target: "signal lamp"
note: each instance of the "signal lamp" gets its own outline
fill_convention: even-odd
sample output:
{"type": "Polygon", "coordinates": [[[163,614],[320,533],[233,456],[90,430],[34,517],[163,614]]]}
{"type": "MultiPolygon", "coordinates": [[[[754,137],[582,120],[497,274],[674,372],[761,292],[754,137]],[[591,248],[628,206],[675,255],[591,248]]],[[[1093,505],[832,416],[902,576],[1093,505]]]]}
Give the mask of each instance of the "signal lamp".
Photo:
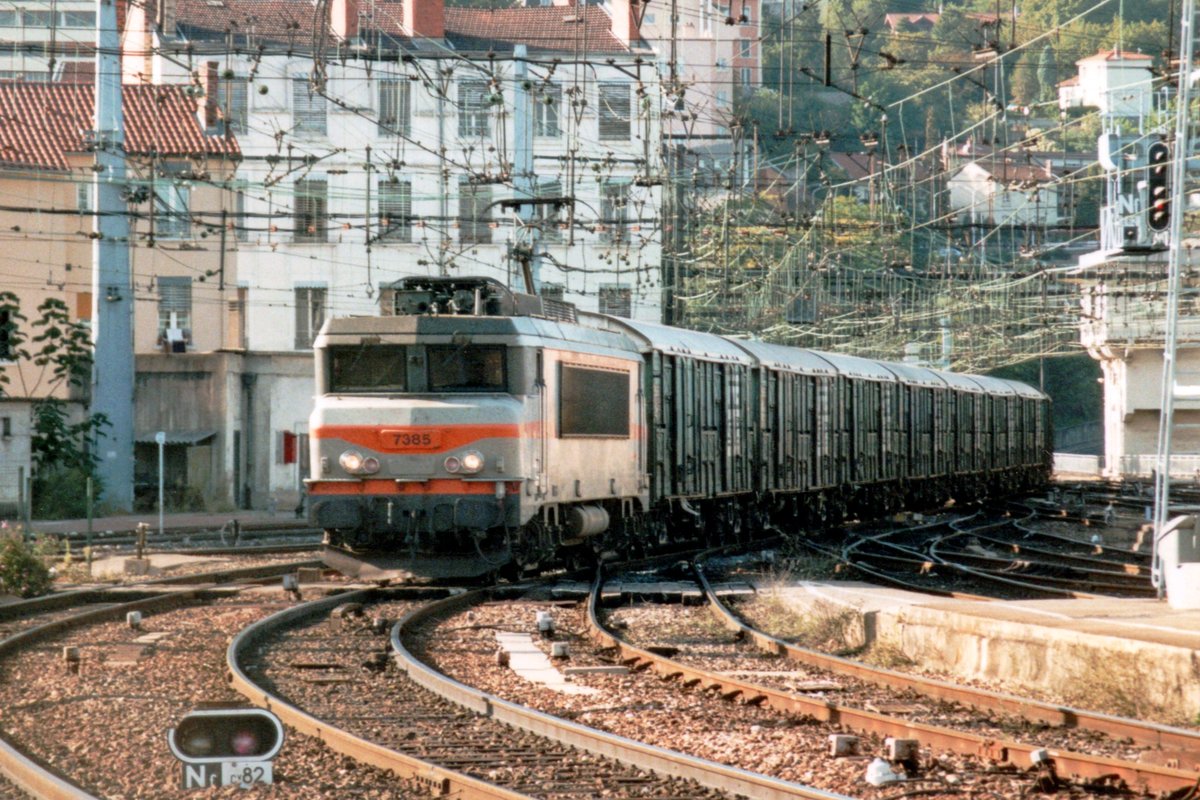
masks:
{"type": "Polygon", "coordinates": [[[234,709],[203,709],[190,712],[167,734],[170,748],[177,758],[187,763],[213,763],[227,761],[265,761],[274,758],[284,743],[284,729],[278,718],[269,711],[256,708],[234,709]]]}
{"type": "Polygon", "coordinates": [[[1153,231],[1165,231],[1170,225],[1170,202],[1168,192],[1168,173],[1170,154],[1168,146],[1162,142],[1153,142],[1147,150],[1147,159],[1148,163],[1146,181],[1148,193],[1148,215],[1147,224],[1153,231]]]}
{"type": "Polygon", "coordinates": [[[477,473],[483,469],[485,462],[483,455],[476,451],[469,451],[461,458],[461,468],[464,473],[472,474],[477,473]]]}

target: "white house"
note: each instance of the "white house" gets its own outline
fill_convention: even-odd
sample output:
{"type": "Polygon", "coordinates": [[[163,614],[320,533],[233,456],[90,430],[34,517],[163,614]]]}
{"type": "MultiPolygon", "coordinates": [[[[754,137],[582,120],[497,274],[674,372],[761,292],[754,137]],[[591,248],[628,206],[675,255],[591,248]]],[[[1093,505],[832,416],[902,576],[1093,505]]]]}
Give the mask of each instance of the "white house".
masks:
{"type": "Polygon", "coordinates": [[[1129,53],[1114,49],[1105,50],[1076,61],[1078,75],[1059,84],[1059,106],[1062,110],[1086,106],[1098,107],[1102,114],[1130,117],[1145,117],[1153,108],[1152,57],[1139,53],[1129,53]]]}
{"type": "Polygon", "coordinates": [[[950,208],[957,214],[959,222],[985,225],[1042,227],[1059,224],[1067,218],[1067,210],[1060,206],[1056,172],[1047,164],[1033,162],[1023,163],[999,157],[965,163],[947,182],[950,208]]]}
{"type": "Polygon", "coordinates": [[[0,6],[0,41],[7,46],[0,48],[0,79],[21,81],[74,80],[90,81],[94,70],[96,31],[96,0],[56,0],[52,3],[41,0],[13,0],[0,6]]]}

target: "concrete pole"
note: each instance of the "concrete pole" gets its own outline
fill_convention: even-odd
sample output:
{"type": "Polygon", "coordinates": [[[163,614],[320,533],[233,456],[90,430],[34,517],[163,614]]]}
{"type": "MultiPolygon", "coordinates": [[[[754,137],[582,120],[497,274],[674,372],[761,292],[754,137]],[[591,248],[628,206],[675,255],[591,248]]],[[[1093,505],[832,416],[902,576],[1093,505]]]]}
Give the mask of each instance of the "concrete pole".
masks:
{"type": "Polygon", "coordinates": [[[134,364],[132,340],[133,303],[128,245],[130,233],[126,206],[121,194],[126,188],[122,102],[120,45],[115,0],[98,0],[95,111],[95,205],[93,257],[93,305],[92,332],[95,348],[92,381],[91,414],[103,414],[108,420],[98,444],[99,468],[104,501],[115,511],[133,508],[133,428],[134,364]]]}

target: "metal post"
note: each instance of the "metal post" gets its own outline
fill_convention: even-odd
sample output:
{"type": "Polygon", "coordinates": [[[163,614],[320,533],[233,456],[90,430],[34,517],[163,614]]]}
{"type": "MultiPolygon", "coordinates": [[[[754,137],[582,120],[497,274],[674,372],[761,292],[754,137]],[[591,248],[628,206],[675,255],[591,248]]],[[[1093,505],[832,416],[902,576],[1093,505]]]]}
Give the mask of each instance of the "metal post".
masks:
{"type": "Polygon", "coordinates": [[[158,527],[160,538],[162,537],[164,530],[164,457],[165,433],[160,431],[155,434],[155,439],[158,449],[158,509],[159,523],[158,527]]]}
{"type": "Polygon", "coordinates": [[[1186,166],[1192,141],[1190,111],[1193,63],[1197,33],[1195,0],[1183,0],[1181,12],[1181,33],[1173,156],[1170,177],[1170,215],[1168,241],[1168,261],[1163,368],[1160,390],[1161,406],[1158,435],[1154,499],[1154,533],[1152,543],[1151,579],[1160,600],[1167,594],[1159,541],[1167,532],[1170,501],[1170,475],[1175,399],[1193,399],[1195,387],[1179,387],[1176,383],[1178,340],[1179,297],[1183,270],[1183,217],[1186,206],[1185,193],[1186,166]]]}
{"type": "MultiPolygon", "coordinates": [[[[515,80],[513,124],[513,182],[515,199],[533,198],[536,193],[535,175],[533,159],[533,131],[532,96],[528,73],[527,48],[523,43],[514,46],[514,76],[515,80]]],[[[517,215],[520,222],[515,238],[514,249],[521,253],[526,266],[523,272],[525,282],[524,291],[533,294],[540,294],[540,257],[538,253],[538,227],[531,224],[534,214],[532,205],[524,204],[517,207],[517,215]]]]}
{"type": "Polygon", "coordinates": [[[86,480],[87,527],[86,536],[86,542],[87,558],[90,567],[93,530],[94,500],[94,488],[93,479],[90,475],[86,480]]]}
{"type": "Polygon", "coordinates": [[[28,521],[29,515],[26,508],[26,491],[25,468],[22,466],[18,466],[18,507],[22,522],[22,529],[21,533],[22,541],[26,541],[28,537],[28,521]]]}

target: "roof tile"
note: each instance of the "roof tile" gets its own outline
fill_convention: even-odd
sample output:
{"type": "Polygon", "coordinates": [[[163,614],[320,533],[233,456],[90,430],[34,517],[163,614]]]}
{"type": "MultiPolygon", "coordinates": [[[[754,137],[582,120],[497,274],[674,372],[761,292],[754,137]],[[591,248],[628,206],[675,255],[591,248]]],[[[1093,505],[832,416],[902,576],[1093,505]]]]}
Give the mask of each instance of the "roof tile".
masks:
{"type": "MultiPolygon", "coordinates": [[[[68,154],[86,152],[85,134],[94,128],[94,89],[88,84],[20,83],[0,83],[0,165],[65,170],[69,168],[68,154]]],[[[125,118],[125,150],[131,154],[156,154],[170,156],[240,156],[237,139],[220,135],[208,135],[201,128],[195,113],[197,105],[184,86],[139,86],[123,86],[123,106],[125,118]]]]}

